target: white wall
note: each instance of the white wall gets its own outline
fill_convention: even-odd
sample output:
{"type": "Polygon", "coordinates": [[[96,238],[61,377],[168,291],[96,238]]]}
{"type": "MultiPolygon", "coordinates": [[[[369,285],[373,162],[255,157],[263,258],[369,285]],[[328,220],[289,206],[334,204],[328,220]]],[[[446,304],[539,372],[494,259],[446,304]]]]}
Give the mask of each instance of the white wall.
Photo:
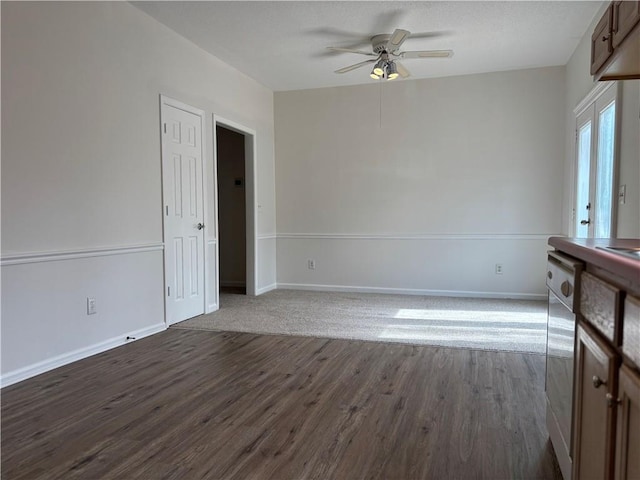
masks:
{"type": "Polygon", "coordinates": [[[640,238],[640,80],[622,81],[622,92],[621,103],[622,107],[621,118],[621,130],[619,162],[620,167],[618,185],[626,185],[626,203],[618,205],[617,238],[640,238]]]}
{"type": "Polygon", "coordinates": [[[539,69],[362,86],[275,93],[276,156],[277,246],[278,285],[294,288],[335,288],[512,297],[543,295],[546,237],[560,232],[564,147],[564,67],[539,69]],[[316,259],[316,270],[307,270],[307,259],[316,259]],[[504,275],[494,274],[496,263],[503,263],[504,275]]]}
{"type": "MultiPolygon", "coordinates": [[[[640,238],[640,80],[628,80],[620,82],[622,86],[622,93],[619,104],[621,123],[620,127],[619,176],[619,185],[625,184],[627,196],[626,203],[618,206],[618,215],[617,236],[621,238],[640,238]]],[[[568,133],[565,140],[565,180],[563,188],[563,215],[562,230],[564,234],[570,234],[573,213],[574,177],[575,158],[574,147],[575,116],[574,110],[581,101],[596,85],[590,73],[590,55],[591,35],[595,26],[610,2],[604,2],[566,66],[565,127],[568,133]]]]}
{"type": "MultiPolygon", "coordinates": [[[[159,121],[159,94],[165,94],[206,111],[208,205],[214,201],[212,113],[252,128],[257,134],[258,236],[275,232],[273,94],[268,89],[211,56],[126,2],[44,3],[2,2],[2,379],[5,384],[95,351],[100,346],[119,344],[132,332],[149,332],[163,322],[161,180],[159,121]],[[99,314],[86,316],[86,296],[96,296],[99,314]],[[61,251],[70,255],[54,256],[61,251]]],[[[259,241],[259,288],[275,283],[275,246],[259,241]]],[[[208,225],[214,225],[214,208],[209,208],[208,225]]]]}

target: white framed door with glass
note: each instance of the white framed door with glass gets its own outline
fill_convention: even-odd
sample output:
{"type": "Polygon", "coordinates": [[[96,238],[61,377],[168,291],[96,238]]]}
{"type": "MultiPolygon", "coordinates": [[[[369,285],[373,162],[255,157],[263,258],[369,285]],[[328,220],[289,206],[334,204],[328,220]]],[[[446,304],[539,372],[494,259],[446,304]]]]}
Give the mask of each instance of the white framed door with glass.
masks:
{"type": "Polygon", "coordinates": [[[575,109],[576,117],[575,179],[573,214],[573,236],[580,238],[614,238],[616,234],[616,187],[618,163],[617,159],[618,117],[617,113],[618,97],[618,87],[617,82],[599,84],[575,109]]]}

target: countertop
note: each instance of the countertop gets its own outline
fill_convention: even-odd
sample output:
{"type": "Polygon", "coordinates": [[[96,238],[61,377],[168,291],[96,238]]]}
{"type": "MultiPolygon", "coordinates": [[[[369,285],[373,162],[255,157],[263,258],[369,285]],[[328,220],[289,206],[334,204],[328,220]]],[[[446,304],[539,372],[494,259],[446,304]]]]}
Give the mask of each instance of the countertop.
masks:
{"type": "Polygon", "coordinates": [[[615,247],[640,248],[640,239],[595,239],[559,237],[549,237],[548,244],[558,250],[583,261],[588,264],[594,265],[608,271],[640,288],[640,261],[603,250],[595,247],[615,247]]]}

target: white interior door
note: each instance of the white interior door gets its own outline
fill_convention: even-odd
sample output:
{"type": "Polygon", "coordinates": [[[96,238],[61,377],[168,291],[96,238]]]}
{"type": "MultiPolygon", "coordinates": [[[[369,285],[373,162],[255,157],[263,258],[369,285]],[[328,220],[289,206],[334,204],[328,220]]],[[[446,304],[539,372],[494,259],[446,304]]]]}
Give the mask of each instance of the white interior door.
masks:
{"type": "Polygon", "coordinates": [[[202,144],[203,120],[203,112],[184,105],[171,105],[162,100],[162,161],[164,217],[166,320],[169,325],[204,313],[205,292],[204,285],[205,274],[204,247],[203,149],[202,144]]]}
{"type": "Polygon", "coordinates": [[[610,238],[615,236],[615,225],[616,203],[614,198],[616,174],[615,152],[616,146],[616,99],[617,89],[615,83],[606,89],[580,111],[576,118],[576,175],[574,227],[574,236],[581,238],[610,238]]]}

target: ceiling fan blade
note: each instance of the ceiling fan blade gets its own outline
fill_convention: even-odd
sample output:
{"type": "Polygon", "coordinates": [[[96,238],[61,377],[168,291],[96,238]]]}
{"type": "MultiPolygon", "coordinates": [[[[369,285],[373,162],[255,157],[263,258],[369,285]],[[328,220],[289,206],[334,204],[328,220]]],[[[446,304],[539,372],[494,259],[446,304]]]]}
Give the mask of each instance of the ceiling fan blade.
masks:
{"type": "Polygon", "coordinates": [[[396,29],[391,35],[387,43],[386,48],[387,52],[393,52],[397,50],[404,42],[410,36],[410,32],[406,30],[400,29],[396,29]]]}
{"type": "Polygon", "coordinates": [[[413,31],[409,36],[409,38],[413,39],[434,38],[442,37],[451,35],[452,31],[432,31],[430,32],[417,32],[413,33],[413,31]]]}
{"type": "Polygon", "coordinates": [[[336,47],[326,47],[328,50],[336,52],[342,52],[355,53],[370,56],[375,56],[377,57],[378,55],[374,53],[365,51],[363,50],[358,50],[350,48],[336,47]]]}
{"type": "Polygon", "coordinates": [[[428,50],[426,51],[414,51],[400,52],[398,55],[399,57],[404,59],[421,58],[449,58],[453,56],[453,50],[428,50]]]}
{"type": "Polygon", "coordinates": [[[346,38],[368,40],[370,37],[370,35],[358,32],[355,32],[332,27],[320,27],[311,29],[304,31],[307,33],[324,36],[333,36],[346,38]]]}
{"type": "Polygon", "coordinates": [[[394,61],[398,74],[403,78],[407,78],[410,76],[410,72],[399,62],[398,61],[394,61]]]}
{"type": "Polygon", "coordinates": [[[342,73],[346,73],[353,70],[361,67],[368,64],[376,62],[377,59],[369,59],[371,60],[366,60],[362,62],[339,69],[335,71],[335,73],[342,74],[342,73]]]}
{"type": "Polygon", "coordinates": [[[327,36],[338,37],[338,43],[341,47],[348,48],[358,48],[371,45],[371,35],[329,27],[319,27],[314,29],[306,30],[304,33],[326,37],[327,36]]]}

